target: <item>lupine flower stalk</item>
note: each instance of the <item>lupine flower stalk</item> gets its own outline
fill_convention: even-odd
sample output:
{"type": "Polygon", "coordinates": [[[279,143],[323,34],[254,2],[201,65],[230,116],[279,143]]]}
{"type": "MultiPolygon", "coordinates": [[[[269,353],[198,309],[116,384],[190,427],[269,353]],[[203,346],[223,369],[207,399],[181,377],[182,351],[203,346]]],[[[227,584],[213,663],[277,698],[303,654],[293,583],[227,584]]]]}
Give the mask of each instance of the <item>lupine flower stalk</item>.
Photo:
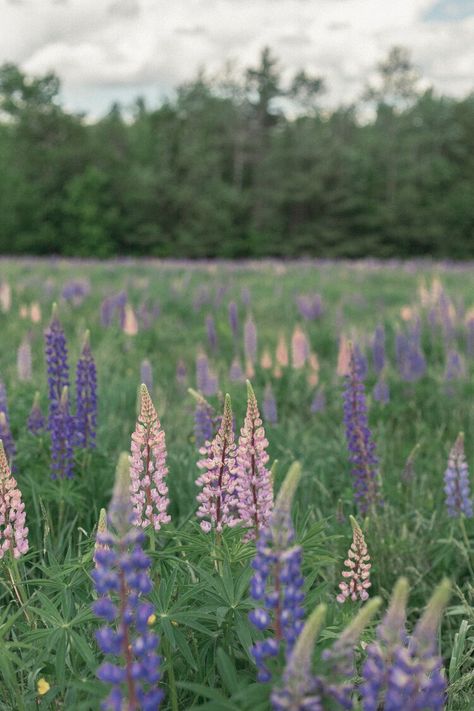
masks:
{"type": "Polygon", "coordinates": [[[28,429],[32,434],[37,435],[44,430],[46,425],[44,416],[43,415],[40,404],[40,393],[36,391],[33,402],[32,407],[29,414],[27,423],[28,429]]]}
{"type": "Polygon", "coordinates": [[[349,365],[349,373],[346,377],[346,382],[344,394],[344,421],[346,429],[346,438],[352,470],[354,493],[360,513],[364,515],[372,508],[380,503],[380,498],[378,480],[378,462],[375,451],[375,445],[368,425],[367,410],[364,385],[359,373],[353,351],[352,350],[349,365]]]}
{"type": "Polygon", "coordinates": [[[11,472],[3,443],[0,439],[0,560],[2,560],[9,550],[14,559],[18,559],[28,551],[28,529],[26,525],[26,517],[21,492],[11,472]]]}
{"type": "Polygon", "coordinates": [[[17,371],[19,380],[25,382],[32,380],[32,358],[30,340],[26,337],[19,346],[17,354],[17,371]]]}
{"type": "Polygon", "coordinates": [[[292,367],[295,369],[299,369],[303,368],[306,362],[309,357],[310,349],[307,336],[298,324],[293,331],[291,342],[292,360],[292,367]]]}
{"type": "Polygon", "coordinates": [[[208,441],[199,451],[203,458],[196,465],[203,471],[196,480],[196,484],[201,490],[197,497],[199,505],[197,516],[201,521],[200,525],[202,530],[207,533],[214,529],[219,535],[226,526],[233,527],[239,523],[238,504],[236,485],[237,481],[236,446],[234,441],[233,418],[230,396],[226,394],[223,415],[219,429],[212,441],[208,441]]]}
{"type": "Polygon", "coordinates": [[[350,516],[351,523],[353,531],[353,539],[348,552],[348,558],[343,562],[347,569],[341,573],[345,580],[340,583],[339,587],[341,591],[337,596],[337,601],[343,603],[349,598],[353,601],[360,600],[365,601],[369,596],[367,590],[371,586],[370,577],[370,568],[371,570],[370,558],[363,533],[359,525],[354,517],[350,516]]]}
{"type": "Polygon", "coordinates": [[[100,566],[100,562],[98,563],[96,556],[97,552],[103,550],[108,550],[108,545],[102,543],[102,537],[106,536],[108,532],[107,519],[107,510],[102,507],[99,514],[99,518],[97,526],[96,538],[94,547],[93,560],[96,566],[100,566]]]}
{"type": "Polygon", "coordinates": [[[91,352],[90,343],[89,331],[86,331],[81,354],[77,364],[76,375],[76,441],[78,446],[85,449],[95,447],[97,411],[97,379],[95,362],[91,352]]]}
{"type": "Polygon", "coordinates": [[[336,371],[338,376],[346,376],[350,373],[351,348],[349,340],[342,334],[339,340],[339,346],[337,363],[337,367],[336,371]]]}
{"type": "Polygon", "coordinates": [[[288,349],[284,335],[280,333],[276,350],[275,358],[278,365],[283,368],[287,367],[289,363],[289,358],[288,349]]]}
{"type": "Polygon", "coordinates": [[[288,659],[303,625],[304,580],[301,572],[302,554],[301,547],[294,544],[294,530],[291,519],[291,505],[301,474],[301,466],[296,462],[290,469],[278,495],[271,517],[269,526],[261,531],[257,541],[257,552],[252,564],[254,571],[250,587],[250,596],[261,606],[250,612],[249,619],[260,630],[271,634],[256,642],[251,650],[257,666],[257,677],[259,681],[266,682],[270,680],[272,675],[267,661],[278,656],[282,650],[288,659]]]}
{"type": "Polygon", "coordinates": [[[451,450],[449,455],[447,468],[444,475],[446,502],[449,517],[458,517],[462,515],[472,519],[473,513],[473,507],[470,493],[469,472],[464,450],[464,434],[460,432],[451,450]]]}
{"type": "Polygon", "coordinates": [[[55,479],[73,478],[73,459],[73,448],[76,432],[74,419],[70,412],[68,389],[65,385],[63,389],[59,404],[53,415],[51,423],[51,477],[55,479]]]}
{"type": "Polygon", "coordinates": [[[387,404],[390,400],[390,392],[388,384],[382,373],[378,379],[373,389],[373,396],[375,401],[379,402],[383,405],[387,404]]]}
{"type": "Polygon", "coordinates": [[[48,379],[49,409],[48,422],[48,426],[50,430],[52,429],[53,419],[57,410],[58,410],[64,387],[69,387],[69,369],[67,359],[67,345],[65,335],[59,319],[57,306],[55,303],[53,307],[51,320],[44,334],[45,340],[45,351],[48,379]]]}
{"type": "Polygon", "coordinates": [[[249,315],[246,320],[244,326],[244,349],[246,361],[252,364],[255,364],[257,355],[257,331],[256,326],[251,315],[249,315]]]}
{"type": "Polygon", "coordinates": [[[267,423],[272,424],[277,424],[278,420],[278,416],[277,405],[274,393],[270,383],[268,383],[265,388],[264,392],[264,396],[262,408],[264,417],[267,423]]]}
{"type": "Polygon", "coordinates": [[[233,301],[229,303],[228,309],[228,313],[229,323],[233,337],[236,339],[238,334],[239,327],[238,314],[238,308],[237,303],[233,301]]]}
{"type": "Polygon", "coordinates": [[[256,397],[251,384],[247,380],[247,410],[243,426],[240,434],[237,452],[237,484],[238,506],[241,521],[245,527],[249,529],[246,539],[256,538],[261,530],[268,526],[273,505],[273,487],[271,474],[267,466],[269,456],[266,450],[268,444],[259,411],[256,397]]]}
{"type": "Polygon", "coordinates": [[[98,598],[93,607],[95,615],[104,621],[105,625],[97,631],[96,638],[101,651],[110,659],[102,663],[97,672],[98,679],[112,687],[101,708],[116,711],[156,711],[159,707],[164,694],[159,688],[161,658],[157,654],[158,638],[149,628],[154,615],[154,607],[143,597],[150,593],[153,587],[149,574],[150,560],[143,551],[144,533],[130,525],[133,515],[130,507],[129,490],[130,485],[128,455],[122,454],[119,461],[113,497],[109,511],[109,531],[98,533],[95,555],[96,566],[92,574],[98,598]]]}
{"type": "Polygon", "coordinates": [[[144,528],[152,526],[156,531],[171,520],[167,510],[169,505],[168,490],[165,479],[167,475],[165,434],[161,426],[157,413],[147,389],[146,385],[142,384],[140,411],[134,432],[131,439],[130,494],[133,509],[135,525],[144,528]]]}

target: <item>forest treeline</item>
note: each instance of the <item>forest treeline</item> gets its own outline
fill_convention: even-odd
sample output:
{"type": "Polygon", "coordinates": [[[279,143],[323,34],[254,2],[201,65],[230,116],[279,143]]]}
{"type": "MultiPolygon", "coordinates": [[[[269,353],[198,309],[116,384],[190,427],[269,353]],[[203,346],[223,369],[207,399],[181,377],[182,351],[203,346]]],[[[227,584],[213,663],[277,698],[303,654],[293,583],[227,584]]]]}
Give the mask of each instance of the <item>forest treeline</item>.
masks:
{"type": "Polygon", "coordinates": [[[126,254],[182,257],[323,256],[331,257],[396,256],[474,257],[474,93],[460,100],[437,95],[431,88],[424,89],[405,49],[395,47],[378,67],[377,78],[357,103],[329,110],[325,106],[325,79],[302,72],[284,82],[275,57],[265,48],[258,64],[235,77],[229,72],[213,80],[203,75],[177,89],[173,97],[150,109],[141,98],[126,110],[115,104],[107,115],[96,122],[67,111],[60,105],[60,82],[54,74],[31,78],[11,63],[0,68],[0,252],[4,254],[55,254],[105,257],[126,254]]]}

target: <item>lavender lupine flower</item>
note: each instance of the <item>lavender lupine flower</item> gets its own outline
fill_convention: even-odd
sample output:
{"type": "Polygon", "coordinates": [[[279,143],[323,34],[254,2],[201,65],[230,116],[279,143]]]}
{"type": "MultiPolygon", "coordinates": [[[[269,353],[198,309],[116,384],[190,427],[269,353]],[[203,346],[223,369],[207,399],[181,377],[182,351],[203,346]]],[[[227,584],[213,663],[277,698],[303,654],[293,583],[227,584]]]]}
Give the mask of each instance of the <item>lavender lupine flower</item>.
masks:
{"type": "Polygon", "coordinates": [[[144,533],[131,526],[131,513],[128,492],[130,486],[127,455],[122,453],[119,462],[113,498],[109,510],[109,531],[98,534],[97,541],[100,547],[95,552],[96,567],[92,574],[98,598],[93,607],[94,614],[107,623],[96,632],[97,642],[102,652],[113,660],[101,664],[96,674],[102,682],[111,685],[112,689],[101,707],[115,711],[157,711],[163,698],[163,692],[159,688],[161,659],[156,652],[159,642],[158,637],[149,629],[154,617],[154,606],[143,597],[151,592],[153,585],[148,572],[151,562],[143,551],[144,533]]]}
{"type": "Polygon", "coordinates": [[[151,364],[148,359],[144,359],[141,363],[140,370],[140,381],[146,385],[149,392],[153,390],[153,373],[151,364]]]}
{"type": "Polygon", "coordinates": [[[202,530],[207,533],[213,528],[219,535],[225,526],[232,527],[239,523],[237,494],[236,489],[236,446],[234,442],[233,419],[230,396],[226,395],[222,420],[218,431],[213,440],[207,442],[200,450],[200,454],[204,456],[196,465],[203,471],[196,480],[196,484],[201,490],[197,497],[199,505],[197,516],[201,521],[200,525],[202,530]]]}
{"type": "Polygon", "coordinates": [[[257,666],[257,677],[259,681],[266,682],[270,680],[272,675],[268,665],[268,658],[277,657],[282,649],[288,659],[303,625],[304,611],[303,607],[304,597],[303,587],[304,581],[301,571],[302,555],[301,547],[294,544],[294,530],[291,519],[291,505],[301,474],[301,466],[295,462],[289,471],[276,500],[269,526],[261,531],[257,541],[257,552],[252,564],[254,571],[250,586],[250,596],[262,606],[253,610],[249,614],[250,621],[261,631],[271,630],[271,636],[256,642],[251,650],[257,666]]]}
{"type": "Polygon", "coordinates": [[[363,533],[359,525],[353,516],[349,516],[353,531],[353,539],[348,552],[348,558],[343,562],[347,569],[341,573],[345,580],[339,584],[340,592],[336,598],[338,602],[343,603],[349,598],[353,601],[360,600],[365,601],[369,598],[368,588],[371,587],[370,576],[371,565],[367,547],[363,533]]]}
{"type": "Polygon", "coordinates": [[[262,407],[264,418],[269,424],[277,424],[278,420],[277,404],[270,382],[265,387],[263,403],[262,407]]]}
{"type": "Polygon", "coordinates": [[[232,362],[230,367],[229,374],[229,378],[231,382],[243,382],[245,379],[244,373],[243,371],[238,357],[235,357],[232,362]]]}
{"type": "Polygon", "coordinates": [[[40,404],[40,393],[36,392],[30,412],[27,423],[28,429],[33,435],[37,435],[45,429],[46,424],[45,419],[42,412],[40,404]]]}
{"type": "Polygon", "coordinates": [[[353,483],[355,496],[360,513],[364,515],[380,502],[377,467],[378,463],[375,451],[375,445],[368,425],[367,410],[364,385],[359,373],[352,349],[351,352],[349,366],[349,373],[346,377],[344,396],[344,421],[346,429],[346,437],[352,468],[353,483]]]}
{"type": "Polygon", "coordinates": [[[444,374],[444,380],[447,394],[453,394],[452,383],[465,377],[465,366],[462,358],[459,352],[452,348],[448,352],[446,358],[446,364],[444,374]]]}
{"type": "Polygon", "coordinates": [[[187,370],[186,365],[183,360],[179,360],[176,367],[176,380],[180,386],[184,386],[187,380],[187,370]]]}
{"type": "Polygon", "coordinates": [[[237,485],[238,505],[240,518],[244,526],[249,529],[246,540],[257,537],[260,531],[268,526],[273,505],[273,486],[271,473],[267,467],[269,456],[266,450],[268,444],[259,411],[256,397],[251,384],[247,380],[247,410],[239,440],[237,452],[237,485]]]}
{"type": "Polygon", "coordinates": [[[17,354],[17,367],[18,379],[23,382],[32,380],[32,358],[30,340],[26,337],[19,346],[17,354]]]}
{"type": "Polygon", "coordinates": [[[86,332],[80,357],[77,364],[76,373],[76,442],[79,447],[86,449],[88,448],[93,449],[95,446],[97,413],[97,379],[95,362],[91,352],[89,331],[86,332]]]}
{"type": "Polygon", "coordinates": [[[45,342],[45,353],[48,377],[49,412],[48,417],[48,429],[52,429],[54,417],[58,409],[64,387],[69,387],[69,369],[67,359],[67,345],[65,335],[59,319],[57,306],[55,303],[53,307],[51,320],[44,334],[45,342]]]}
{"type": "Polygon", "coordinates": [[[451,450],[449,455],[447,468],[444,475],[444,489],[446,496],[446,505],[449,517],[457,517],[464,515],[468,518],[473,518],[473,507],[470,492],[469,473],[464,450],[464,434],[460,432],[451,450]]]}
{"type": "Polygon", "coordinates": [[[12,475],[2,441],[0,439],[0,560],[4,558],[9,550],[16,560],[28,551],[28,529],[25,524],[26,520],[22,496],[15,479],[12,475]]]}
{"type": "Polygon", "coordinates": [[[211,372],[208,359],[206,353],[201,352],[196,355],[196,381],[198,390],[207,397],[217,394],[218,386],[217,376],[211,372]]]}
{"type": "Polygon", "coordinates": [[[310,412],[313,414],[324,411],[326,407],[326,395],[323,389],[319,388],[315,393],[312,400],[310,408],[310,412]]]}
{"type": "Polygon", "coordinates": [[[209,313],[206,317],[206,325],[207,337],[209,345],[214,354],[217,350],[218,344],[216,328],[214,317],[209,313]]]}
{"type": "Polygon", "coordinates": [[[246,361],[254,365],[257,357],[257,329],[255,324],[251,315],[249,314],[245,322],[244,329],[244,349],[246,361]]]}
{"type": "Polygon", "coordinates": [[[70,412],[68,393],[68,389],[66,385],[63,389],[59,403],[53,414],[51,424],[51,475],[52,479],[73,478],[73,447],[76,431],[74,419],[70,412]]]}
{"type": "Polygon", "coordinates": [[[372,354],[374,370],[377,375],[381,374],[385,367],[386,360],[385,345],[385,330],[383,325],[378,325],[375,330],[372,342],[372,354]]]}
{"type": "Polygon", "coordinates": [[[373,394],[374,400],[379,402],[382,404],[387,404],[390,400],[390,390],[387,382],[382,373],[378,379],[373,389],[373,394]]]}
{"type": "Polygon", "coordinates": [[[194,431],[195,441],[198,447],[202,447],[206,442],[212,440],[215,434],[215,421],[213,408],[203,399],[201,400],[197,400],[194,413],[194,431]]]}
{"type": "Polygon", "coordinates": [[[368,372],[368,364],[367,359],[363,353],[358,343],[353,345],[353,353],[359,375],[362,380],[366,379],[368,372]]]}
{"type": "Polygon", "coordinates": [[[323,310],[322,297],[316,293],[311,293],[313,294],[300,295],[296,297],[296,302],[300,315],[306,320],[314,320],[322,316],[323,310]]]}
{"type": "Polygon", "coordinates": [[[398,333],[396,337],[396,349],[397,365],[401,378],[407,382],[414,382],[420,379],[426,373],[426,362],[425,357],[421,348],[419,328],[415,328],[409,334],[398,333]]]}
{"type": "Polygon", "coordinates": [[[72,305],[79,306],[90,292],[91,288],[89,281],[85,279],[74,279],[67,282],[63,287],[61,295],[66,301],[70,301],[72,305]]]}
{"type": "Polygon", "coordinates": [[[233,337],[237,339],[239,327],[238,312],[238,308],[237,303],[233,301],[229,303],[228,309],[228,313],[229,323],[233,337]]]}
{"type": "Polygon", "coordinates": [[[8,461],[11,463],[16,454],[16,447],[10,427],[9,421],[4,411],[0,411],[0,438],[3,442],[3,444],[8,461]]]}
{"type": "Polygon", "coordinates": [[[131,502],[133,506],[134,520],[135,525],[145,528],[151,525],[156,531],[171,520],[167,512],[169,504],[168,491],[165,479],[167,475],[165,434],[162,428],[156,411],[145,384],[142,383],[140,412],[131,441],[130,492],[131,502]]]}

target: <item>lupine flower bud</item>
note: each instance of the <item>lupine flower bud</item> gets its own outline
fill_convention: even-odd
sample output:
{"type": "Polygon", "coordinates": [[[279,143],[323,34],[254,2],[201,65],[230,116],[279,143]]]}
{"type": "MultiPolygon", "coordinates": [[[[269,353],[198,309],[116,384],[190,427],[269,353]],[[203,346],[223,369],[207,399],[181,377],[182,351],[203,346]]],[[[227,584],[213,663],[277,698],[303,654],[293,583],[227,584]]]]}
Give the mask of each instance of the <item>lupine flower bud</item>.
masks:
{"type": "Polygon", "coordinates": [[[64,332],[58,317],[58,311],[55,303],[53,307],[51,320],[44,334],[45,340],[45,351],[48,379],[49,408],[48,425],[49,429],[51,430],[55,413],[58,409],[64,387],[69,387],[69,369],[67,361],[67,345],[64,332]]]}
{"type": "Polygon", "coordinates": [[[95,447],[97,410],[97,379],[95,362],[90,348],[89,331],[86,331],[81,355],[77,363],[76,376],[76,403],[77,409],[75,421],[76,421],[76,442],[79,447],[87,449],[91,449],[95,447]]]}
{"type": "Polygon", "coordinates": [[[73,445],[75,437],[75,424],[74,419],[70,413],[68,393],[68,389],[65,385],[63,389],[59,404],[53,415],[51,423],[51,476],[53,479],[62,478],[73,478],[73,445]]]}
{"type": "Polygon", "coordinates": [[[32,362],[31,347],[29,339],[25,338],[19,346],[17,354],[17,371],[19,380],[24,382],[32,380],[32,362]]]}
{"type": "Polygon", "coordinates": [[[367,590],[371,586],[370,577],[370,570],[371,566],[367,546],[361,529],[354,517],[350,516],[351,523],[353,531],[353,540],[348,552],[348,558],[343,562],[348,570],[342,572],[342,576],[346,579],[338,585],[341,591],[336,598],[338,602],[343,603],[349,598],[353,601],[360,600],[366,600],[369,596],[367,590]]]}
{"type": "Polygon", "coordinates": [[[137,335],[138,331],[138,323],[136,315],[131,305],[126,302],[124,309],[124,318],[122,326],[122,329],[125,334],[129,336],[133,336],[137,335]]]}
{"type": "Polygon", "coordinates": [[[30,306],[30,318],[33,324],[34,323],[38,323],[40,322],[42,318],[42,314],[40,304],[37,302],[33,302],[30,306]]]}
{"type": "Polygon", "coordinates": [[[449,516],[454,517],[458,517],[463,514],[468,518],[472,518],[473,514],[472,500],[470,496],[470,492],[469,473],[464,450],[464,434],[460,432],[450,452],[448,460],[448,465],[444,477],[445,484],[444,489],[446,496],[446,504],[449,516]]]}
{"type": "Polygon", "coordinates": [[[312,400],[310,408],[310,412],[313,414],[324,411],[326,407],[326,395],[323,389],[319,388],[314,394],[313,400],[312,400]]]}
{"type": "Polygon", "coordinates": [[[269,459],[266,449],[268,444],[260,415],[256,398],[251,384],[247,380],[247,389],[248,395],[246,415],[239,439],[237,454],[237,484],[238,506],[241,520],[246,528],[250,529],[246,538],[255,538],[260,530],[268,526],[273,504],[273,488],[271,475],[266,466],[269,459]]]}
{"type": "Polygon", "coordinates": [[[3,313],[9,312],[11,307],[12,297],[10,284],[6,281],[2,281],[0,284],[0,308],[3,313]]]}
{"type": "Polygon", "coordinates": [[[261,357],[260,364],[263,370],[268,370],[272,368],[272,357],[267,347],[263,352],[261,357]]]}
{"type": "Polygon", "coordinates": [[[170,521],[170,517],[166,512],[169,504],[168,490],[165,480],[167,475],[165,434],[162,428],[155,408],[148,392],[146,385],[142,384],[141,389],[141,403],[140,412],[132,438],[131,443],[130,492],[134,515],[134,523],[138,526],[145,528],[150,525],[156,530],[170,521]]]}
{"type": "Polygon", "coordinates": [[[12,475],[2,441],[0,439],[0,560],[4,557],[9,549],[16,560],[28,551],[28,529],[25,525],[25,519],[24,504],[22,500],[22,496],[15,479],[12,475]]]}
{"type": "Polygon", "coordinates": [[[107,519],[107,514],[106,509],[102,508],[99,514],[99,518],[97,528],[96,539],[94,549],[93,559],[96,566],[101,564],[97,562],[96,555],[98,551],[104,550],[108,550],[108,546],[100,541],[108,534],[107,519]]]}
{"type": "Polygon", "coordinates": [[[218,431],[212,442],[207,442],[200,450],[200,454],[204,456],[196,465],[204,472],[196,479],[196,484],[201,490],[197,497],[199,505],[197,515],[201,520],[201,529],[207,533],[214,527],[217,533],[221,533],[225,526],[232,527],[239,523],[237,494],[236,489],[236,446],[234,442],[233,419],[230,396],[226,394],[223,417],[218,431]]]}

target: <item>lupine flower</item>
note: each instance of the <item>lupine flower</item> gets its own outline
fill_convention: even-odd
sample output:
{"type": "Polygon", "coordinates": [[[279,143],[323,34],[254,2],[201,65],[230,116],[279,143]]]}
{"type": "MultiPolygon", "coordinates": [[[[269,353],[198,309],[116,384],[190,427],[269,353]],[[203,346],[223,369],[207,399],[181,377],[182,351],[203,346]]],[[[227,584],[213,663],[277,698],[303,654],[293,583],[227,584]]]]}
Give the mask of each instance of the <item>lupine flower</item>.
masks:
{"type": "Polygon", "coordinates": [[[201,490],[197,497],[199,505],[197,516],[201,521],[200,525],[202,530],[207,533],[213,528],[220,534],[225,526],[232,527],[239,523],[238,504],[236,485],[237,466],[236,461],[236,446],[234,442],[233,419],[230,396],[226,395],[222,420],[218,431],[213,440],[206,442],[199,452],[203,457],[196,466],[203,471],[196,480],[196,484],[201,490]]]}
{"type": "Polygon", "coordinates": [[[185,364],[183,360],[179,360],[176,367],[176,379],[179,385],[184,386],[187,380],[187,369],[185,364]]]}
{"type": "Polygon", "coordinates": [[[28,529],[25,525],[25,512],[21,494],[16,481],[11,472],[2,441],[0,439],[0,560],[4,557],[9,549],[16,560],[28,551],[28,529]]]}
{"type": "Polygon", "coordinates": [[[289,358],[288,349],[284,335],[280,333],[276,350],[275,358],[278,365],[283,368],[287,367],[289,363],[289,358]]]}
{"type": "Polygon", "coordinates": [[[323,310],[322,297],[316,293],[311,293],[313,294],[300,295],[296,297],[296,302],[300,315],[306,320],[314,320],[322,316],[323,310]]]}
{"type": "Polygon", "coordinates": [[[353,345],[353,355],[356,362],[356,366],[358,370],[359,375],[362,380],[366,379],[368,372],[368,364],[367,359],[363,353],[358,343],[353,345]]]}
{"type": "Polygon", "coordinates": [[[131,441],[130,494],[133,508],[135,525],[145,528],[151,525],[156,531],[171,520],[167,510],[169,504],[168,491],[165,479],[167,475],[165,434],[162,428],[155,408],[148,392],[146,385],[141,384],[141,401],[140,412],[131,441]]]}
{"type": "Polygon", "coordinates": [[[262,606],[251,611],[249,617],[252,623],[261,631],[271,630],[271,635],[255,643],[251,650],[257,666],[257,677],[259,681],[266,682],[270,680],[272,675],[268,665],[268,659],[279,655],[281,648],[288,659],[303,625],[304,580],[301,571],[302,554],[301,547],[294,544],[294,531],[291,519],[291,505],[301,474],[301,466],[296,462],[290,469],[276,500],[269,526],[261,531],[257,541],[257,552],[252,564],[254,571],[250,586],[250,596],[262,606]]]}
{"type": "Polygon", "coordinates": [[[194,431],[195,441],[198,447],[202,447],[206,442],[212,440],[215,434],[215,422],[214,411],[210,404],[203,398],[197,399],[194,414],[194,431]]]}
{"type": "Polygon", "coordinates": [[[338,602],[343,603],[348,599],[355,601],[359,599],[363,601],[368,599],[369,595],[367,591],[371,585],[370,578],[370,558],[362,530],[354,517],[350,516],[351,523],[353,531],[353,539],[348,552],[348,558],[343,562],[348,570],[342,572],[342,576],[346,579],[338,585],[341,591],[336,598],[338,602]]]}
{"type": "Polygon", "coordinates": [[[383,325],[378,325],[375,330],[372,345],[373,366],[376,374],[379,375],[384,370],[386,357],[385,350],[385,330],[383,325]]]}
{"type": "Polygon", "coordinates": [[[138,331],[138,323],[136,315],[131,305],[126,302],[124,312],[124,320],[122,325],[122,329],[125,334],[129,336],[133,336],[137,335],[138,331]]]}
{"type": "Polygon", "coordinates": [[[238,357],[235,357],[232,362],[230,367],[229,374],[229,378],[231,382],[243,382],[245,378],[240,362],[238,357]]]}
{"type": "Polygon", "coordinates": [[[262,407],[264,418],[268,423],[273,424],[277,424],[278,420],[277,404],[270,382],[265,387],[263,403],[262,407]]]}
{"type": "Polygon", "coordinates": [[[337,376],[346,376],[350,373],[351,350],[350,343],[347,338],[342,334],[339,340],[339,345],[337,365],[337,376]]]}
{"type": "Polygon", "coordinates": [[[469,473],[464,450],[464,434],[460,432],[449,454],[448,463],[444,478],[447,510],[450,517],[458,517],[464,514],[468,518],[472,518],[473,514],[472,500],[470,496],[470,492],[469,473]]]}
{"type": "Polygon", "coordinates": [[[10,311],[12,299],[11,290],[10,284],[6,281],[2,281],[0,284],[0,308],[3,313],[7,313],[10,311]]]}
{"type": "Polygon", "coordinates": [[[102,662],[97,672],[98,679],[113,687],[101,707],[115,711],[126,709],[130,711],[156,711],[159,707],[164,694],[159,688],[161,659],[156,652],[159,642],[158,638],[150,629],[149,621],[154,617],[154,606],[143,598],[151,592],[153,586],[149,574],[150,560],[143,551],[144,534],[130,525],[131,514],[128,490],[130,486],[127,455],[122,453],[119,463],[114,493],[109,512],[109,532],[98,534],[97,542],[102,547],[95,552],[96,567],[92,574],[98,598],[93,607],[94,614],[107,623],[95,633],[97,642],[102,652],[114,660],[102,662]]]}
{"type": "Polygon", "coordinates": [[[396,337],[396,347],[397,365],[401,378],[407,382],[414,382],[421,378],[426,372],[426,361],[421,347],[419,326],[416,326],[411,332],[407,334],[399,332],[396,337]]]}
{"type": "Polygon", "coordinates": [[[364,385],[358,371],[356,362],[352,352],[349,367],[349,373],[346,379],[344,395],[344,421],[346,429],[346,437],[352,468],[353,483],[355,496],[359,510],[364,515],[371,508],[379,503],[378,476],[377,468],[378,462],[375,451],[375,445],[368,425],[367,410],[364,385]]]}
{"type": "Polygon", "coordinates": [[[65,300],[70,302],[75,306],[79,306],[90,292],[91,289],[89,281],[85,279],[72,279],[65,284],[62,290],[62,296],[65,300]]]}
{"type": "Polygon", "coordinates": [[[268,370],[272,368],[272,358],[268,348],[265,348],[265,349],[262,354],[260,362],[262,369],[268,370]]]}
{"type": "Polygon", "coordinates": [[[260,530],[268,526],[273,504],[273,487],[271,474],[267,467],[269,457],[266,450],[268,444],[260,415],[256,398],[251,384],[247,380],[247,411],[239,439],[237,454],[237,484],[238,506],[241,521],[246,528],[250,529],[246,539],[255,538],[260,530]]]}
{"type": "Polygon", "coordinates": [[[8,460],[11,463],[13,459],[16,454],[16,446],[11,431],[9,422],[6,415],[4,411],[0,411],[0,438],[3,442],[4,449],[8,460]]]}
{"type": "Polygon", "coordinates": [[[40,304],[37,302],[32,302],[30,306],[30,318],[33,324],[34,323],[38,323],[40,322],[42,318],[42,314],[40,304]]]}
{"type": "Polygon", "coordinates": [[[256,363],[257,353],[257,329],[251,315],[248,315],[244,327],[244,349],[246,360],[252,364],[256,363]]]}
{"type": "Polygon", "coordinates": [[[151,364],[148,359],[144,359],[141,363],[140,370],[140,382],[144,383],[147,387],[148,391],[153,391],[153,373],[151,364]]]}
{"type": "Polygon", "coordinates": [[[388,384],[386,380],[381,373],[373,389],[373,394],[374,400],[379,402],[383,404],[387,404],[390,400],[390,392],[388,384]]]}
{"type": "Polygon", "coordinates": [[[76,375],[76,404],[77,408],[76,417],[76,442],[79,447],[87,449],[95,447],[97,410],[97,383],[96,368],[90,346],[89,331],[86,331],[83,344],[82,352],[77,364],[76,375]]]}
{"type": "Polygon", "coordinates": [[[452,348],[448,352],[446,358],[446,364],[444,374],[444,380],[446,384],[446,390],[447,394],[453,394],[452,383],[465,377],[465,365],[459,352],[452,348]]]}
{"type": "Polygon", "coordinates": [[[30,381],[32,378],[32,358],[30,340],[26,337],[19,346],[17,354],[17,367],[18,379],[21,381],[30,381]]]}
{"type": "Polygon", "coordinates": [[[27,423],[28,429],[32,434],[37,435],[43,430],[45,429],[45,419],[41,410],[40,403],[40,393],[36,391],[32,407],[29,414],[27,423]]]}
{"type": "Polygon", "coordinates": [[[69,369],[67,359],[67,345],[64,332],[58,317],[58,311],[55,303],[53,307],[51,320],[44,334],[45,340],[45,351],[48,379],[49,409],[48,426],[51,431],[55,414],[58,409],[64,387],[69,387],[69,369]]]}
{"type": "Polygon", "coordinates": [[[313,414],[324,411],[326,407],[326,396],[324,391],[320,388],[315,392],[310,408],[310,412],[313,414]]]}
{"type": "Polygon", "coordinates": [[[97,561],[96,555],[98,551],[104,550],[108,550],[109,548],[107,545],[101,542],[103,536],[106,536],[108,532],[107,519],[107,513],[105,508],[101,508],[98,521],[97,528],[96,539],[94,547],[93,559],[96,566],[100,566],[100,562],[97,561]]]}
{"type": "Polygon", "coordinates": [[[206,317],[206,325],[207,337],[209,345],[212,351],[216,353],[218,344],[216,328],[214,319],[212,315],[208,314],[206,317]]]}
{"type": "Polygon", "coordinates": [[[207,397],[217,394],[218,384],[217,376],[211,372],[209,365],[209,361],[206,354],[201,352],[196,355],[196,381],[198,390],[207,397]]]}
{"type": "Polygon", "coordinates": [[[4,412],[8,421],[9,418],[8,401],[6,387],[4,383],[0,379],[0,412],[4,412]]]}
{"type": "Polygon", "coordinates": [[[238,308],[236,302],[233,301],[229,303],[228,309],[228,313],[229,323],[233,337],[236,339],[238,335],[238,328],[239,324],[238,319],[238,308]]]}
{"type": "Polygon", "coordinates": [[[73,446],[76,432],[74,419],[70,412],[68,393],[68,389],[66,385],[63,389],[59,404],[53,413],[50,430],[51,432],[51,476],[53,479],[62,478],[73,478],[73,446]]]}
{"type": "Polygon", "coordinates": [[[295,369],[299,369],[303,368],[309,356],[310,349],[307,337],[299,325],[296,325],[292,335],[291,343],[292,359],[292,367],[295,369]]]}

